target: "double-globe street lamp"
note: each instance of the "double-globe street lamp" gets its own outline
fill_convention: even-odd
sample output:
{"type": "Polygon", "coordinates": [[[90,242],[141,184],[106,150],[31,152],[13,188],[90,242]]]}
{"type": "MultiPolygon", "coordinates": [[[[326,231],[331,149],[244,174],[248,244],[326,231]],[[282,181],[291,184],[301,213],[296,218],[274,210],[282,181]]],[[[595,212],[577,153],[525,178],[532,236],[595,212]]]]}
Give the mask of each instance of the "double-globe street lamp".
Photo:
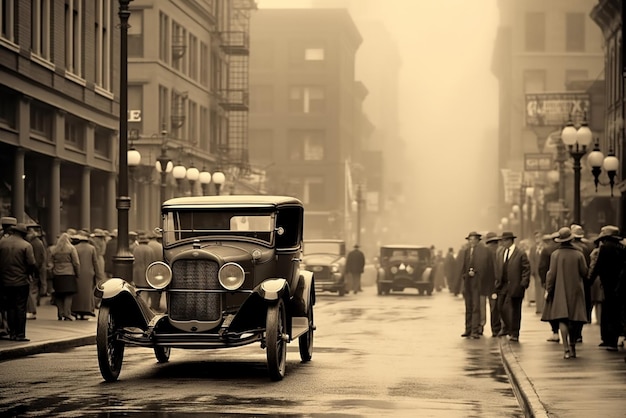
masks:
{"type": "Polygon", "coordinates": [[[204,169],[200,171],[192,165],[190,168],[186,168],[180,161],[172,170],[172,174],[177,182],[179,195],[183,195],[182,188],[183,180],[186,179],[190,182],[191,193],[189,194],[193,195],[193,188],[196,181],[199,181],[202,187],[203,196],[208,194],[208,186],[212,181],[215,187],[216,195],[219,195],[221,186],[225,181],[225,175],[220,171],[215,172],[212,174],[204,169]]]}
{"type": "Polygon", "coordinates": [[[561,138],[563,142],[567,147],[570,154],[574,161],[573,169],[574,171],[574,217],[573,222],[576,224],[581,224],[581,198],[580,194],[581,176],[581,159],[586,155],[588,147],[592,140],[592,133],[588,126],[586,121],[582,122],[580,127],[576,129],[570,118],[568,122],[561,132],[561,138]]]}

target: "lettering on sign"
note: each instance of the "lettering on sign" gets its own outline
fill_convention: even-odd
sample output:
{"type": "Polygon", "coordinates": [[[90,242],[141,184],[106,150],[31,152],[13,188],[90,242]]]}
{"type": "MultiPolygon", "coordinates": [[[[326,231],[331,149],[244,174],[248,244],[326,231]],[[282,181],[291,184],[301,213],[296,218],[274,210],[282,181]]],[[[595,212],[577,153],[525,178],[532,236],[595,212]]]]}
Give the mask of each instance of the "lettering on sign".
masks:
{"type": "Polygon", "coordinates": [[[141,122],[141,110],[129,110],[128,113],[128,122],[141,122]]]}
{"type": "Polygon", "coordinates": [[[526,153],[525,156],[525,171],[548,171],[552,170],[553,166],[553,155],[548,153],[526,153]]]}
{"type": "Polygon", "coordinates": [[[590,97],[588,94],[579,92],[564,92],[562,93],[540,93],[526,94],[526,126],[563,126],[571,117],[572,121],[575,125],[580,124],[583,119],[590,120],[590,97]]]}

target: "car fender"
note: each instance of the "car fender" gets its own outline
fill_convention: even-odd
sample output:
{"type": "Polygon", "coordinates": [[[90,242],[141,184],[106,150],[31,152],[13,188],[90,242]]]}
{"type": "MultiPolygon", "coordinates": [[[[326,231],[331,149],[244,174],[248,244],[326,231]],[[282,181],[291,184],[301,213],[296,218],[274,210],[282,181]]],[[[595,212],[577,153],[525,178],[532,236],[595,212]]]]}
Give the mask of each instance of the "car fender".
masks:
{"type": "Polygon", "coordinates": [[[307,316],[309,310],[315,303],[314,274],[309,271],[302,271],[301,269],[297,286],[291,304],[293,309],[292,314],[294,316],[307,316]]]}
{"type": "Polygon", "coordinates": [[[98,284],[94,291],[94,295],[99,298],[104,299],[110,299],[114,298],[120,294],[125,292],[130,294],[131,296],[136,297],[137,295],[136,289],[133,285],[126,281],[120,278],[111,278],[107,280],[98,284]]]}
{"type": "Polygon", "coordinates": [[[431,277],[435,277],[432,274],[432,269],[431,267],[427,267],[423,272],[421,278],[423,282],[429,282],[431,281],[431,277]]]}
{"type": "Polygon", "coordinates": [[[132,326],[141,328],[145,330],[156,315],[150,308],[148,304],[141,298],[134,285],[120,278],[111,278],[103,282],[99,283],[94,291],[95,296],[102,299],[101,303],[110,306],[113,312],[118,312],[120,316],[118,322],[124,326],[132,326]]]}
{"type": "Polygon", "coordinates": [[[289,294],[289,286],[286,280],[282,278],[271,278],[273,279],[268,279],[262,282],[258,288],[258,293],[260,297],[267,301],[275,302],[289,294]]]}

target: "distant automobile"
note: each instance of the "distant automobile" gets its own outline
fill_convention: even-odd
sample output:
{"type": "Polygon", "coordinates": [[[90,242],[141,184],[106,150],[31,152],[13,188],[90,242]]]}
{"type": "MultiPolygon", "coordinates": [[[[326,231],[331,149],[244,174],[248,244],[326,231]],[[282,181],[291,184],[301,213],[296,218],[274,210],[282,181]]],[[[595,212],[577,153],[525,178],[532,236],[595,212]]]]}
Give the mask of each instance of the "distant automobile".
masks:
{"type": "Polygon", "coordinates": [[[392,291],[402,291],[406,288],[416,288],[421,296],[423,294],[432,295],[434,287],[434,262],[431,250],[428,246],[404,245],[387,245],[380,247],[379,265],[378,269],[376,282],[378,295],[383,295],[388,294],[392,291]]]}
{"type": "Polygon", "coordinates": [[[306,362],[312,358],[313,345],[315,290],[313,286],[313,274],[300,268],[303,227],[303,204],[296,198],[279,196],[239,196],[178,197],[164,202],[161,209],[164,261],[152,262],[145,274],[147,285],[138,287],[121,278],[112,278],[98,285],[94,294],[102,299],[97,326],[97,355],[101,374],[106,381],[118,380],[126,345],[152,348],[159,363],[168,362],[172,348],[193,349],[215,349],[236,347],[256,343],[266,350],[268,372],[271,380],[280,380],[285,376],[287,344],[297,339],[301,360],[306,362]],[[141,295],[145,292],[162,292],[166,294],[167,309],[164,313],[153,310],[141,295]]]}
{"type": "Polygon", "coordinates": [[[339,296],[344,296],[346,292],[345,274],[346,250],[346,245],[343,240],[335,239],[317,239],[315,240],[305,240],[303,244],[303,260],[301,267],[313,273],[316,292],[331,292],[338,293],[339,296]]]}

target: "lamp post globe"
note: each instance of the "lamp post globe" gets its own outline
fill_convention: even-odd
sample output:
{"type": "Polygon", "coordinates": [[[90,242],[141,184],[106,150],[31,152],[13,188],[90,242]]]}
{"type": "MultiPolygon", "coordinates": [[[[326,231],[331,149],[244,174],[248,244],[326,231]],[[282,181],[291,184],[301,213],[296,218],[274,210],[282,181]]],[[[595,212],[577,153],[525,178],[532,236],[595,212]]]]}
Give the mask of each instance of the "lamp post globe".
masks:
{"type": "Polygon", "coordinates": [[[187,168],[180,163],[180,162],[175,166],[174,166],[172,170],[172,174],[176,181],[178,186],[178,191],[179,195],[181,194],[182,182],[182,181],[186,176],[187,168]]]}
{"type": "Polygon", "coordinates": [[[203,169],[199,174],[199,181],[201,185],[203,195],[207,195],[207,190],[206,190],[208,186],[211,182],[211,173],[206,171],[203,167],[203,169]]]}
{"type": "Polygon", "coordinates": [[[139,166],[141,162],[141,153],[134,148],[132,148],[128,150],[127,155],[127,161],[128,167],[133,168],[139,166]]]}
{"type": "Polygon", "coordinates": [[[213,173],[212,178],[212,182],[214,183],[216,191],[216,195],[220,195],[220,190],[226,179],[224,173],[220,171],[218,171],[213,173]]]}
{"type": "Polygon", "coordinates": [[[186,177],[190,184],[190,195],[193,196],[194,194],[194,187],[195,183],[199,178],[200,172],[197,168],[192,165],[188,170],[187,168],[186,177]]]}

